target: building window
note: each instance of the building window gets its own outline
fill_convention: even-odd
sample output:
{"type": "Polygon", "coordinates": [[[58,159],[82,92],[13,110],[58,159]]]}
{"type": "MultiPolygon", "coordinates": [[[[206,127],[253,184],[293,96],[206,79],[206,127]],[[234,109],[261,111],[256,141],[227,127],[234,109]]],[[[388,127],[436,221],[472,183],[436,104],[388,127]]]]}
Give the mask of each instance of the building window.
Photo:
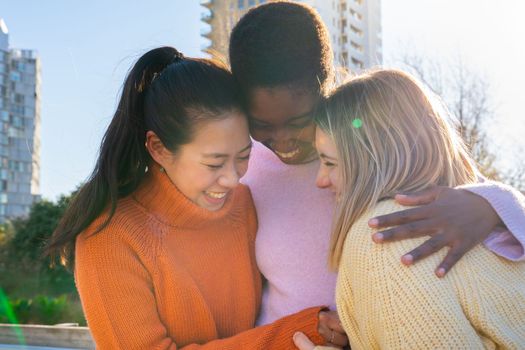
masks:
{"type": "Polygon", "coordinates": [[[350,12],[351,16],[360,21],[362,20],[363,16],[359,13],[356,11],[352,9],[350,9],[350,12]]]}
{"type": "Polygon", "coordinates": [[[350,28],[353,33],[358,36],[361,37],[363,36],[363,34],[362,30],[361,30],[356,27],[352,25],[351,24],[350,28]]]}
{"type": "Polygon", "coordinates": [[[15,103],[22,104],[24,104],[24,95],[20,94],[15,94],[15,103]]]}
{"type": "Polygon", "coordinates": [[[244,9],[244,0],[238,0],[238,9],[244,9]]]}
{"type": "Polygon", "coordinates": [[[352,60],[352,64],[356,67],[360,69],[363,69],[364,67],[364,63],[361,61],[353,57],[352,56],[351,62],[352,60]]]}
{"type": "Polygon", "coordinates": [[[358,44],[353,41],[351,41],[350,44],[352,48],[359,52],[363,52],[364,51],[363,46],[358,44]]]}
{"type": "Polygon", "coordinates": [[[1,180],[0,183],[0,191],[5,191],[3,192],[7,191],[7,181],[5,180],[1,180]]]}
{"type": "Polygon", "coordinates": [[[343,64],[347,64],[348,60],[348,54],[345,50],[345,52],[342,52],[341,57],[343,64]]]}
{"type": "Polygon", "coordinates": [[[20,81],[20,73],[18,72],[11,72],[10,77],[11,81],[18,82],[16,81],[20,81]]]}
{"type": "Polygon", "coordinates": [[[256,4],[255,0],[249,0],[248,3],[249,6],[251,7],[256,5],[256,4]]]}

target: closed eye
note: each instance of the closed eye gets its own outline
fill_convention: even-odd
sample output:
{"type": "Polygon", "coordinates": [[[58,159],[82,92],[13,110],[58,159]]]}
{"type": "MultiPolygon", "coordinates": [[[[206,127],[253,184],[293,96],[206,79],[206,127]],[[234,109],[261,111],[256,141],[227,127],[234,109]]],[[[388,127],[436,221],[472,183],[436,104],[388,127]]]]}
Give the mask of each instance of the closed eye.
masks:
{"type": "Polygon", "coordinates": [[[301,129],[308,126],[312,124],[312,121],[310,120],[308,120],[302,123],[296,123],[287,125],[291,128],[296,129],[301,129]]]}
{"type": "Polygon", "coordinates": [[[203,164],[206,166],[211,169],[217,170],[218,169],[222,168],[223,166],[223,164],[216,165],[214,164],[203,164]]]}

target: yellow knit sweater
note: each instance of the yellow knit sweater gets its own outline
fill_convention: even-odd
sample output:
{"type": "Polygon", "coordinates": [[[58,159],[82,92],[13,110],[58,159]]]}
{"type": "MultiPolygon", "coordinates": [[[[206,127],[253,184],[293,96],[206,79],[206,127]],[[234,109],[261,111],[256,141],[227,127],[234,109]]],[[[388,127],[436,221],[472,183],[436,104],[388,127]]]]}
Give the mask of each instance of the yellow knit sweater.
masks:
{"type": "Polygon", "coordinates": [[[349,337],[352,349],[492,349],[496,348],[525,349],[525,262],[510,262],[490,252],[480,245],[465,255],[445,277],[439,280],[433,272],[446,253],[445,249],[409,268],[401,264],[400,257],[425,241],[428,237],[385,244],[375,244],[370,237],[374,231],[367,226],[368,218],[401,210],[403,207],[390,200],[379,203],[373,210],[366,213],[353,226],[346,239],[339,271],[336,293],[337,308],[343,325],[349,337]]]}

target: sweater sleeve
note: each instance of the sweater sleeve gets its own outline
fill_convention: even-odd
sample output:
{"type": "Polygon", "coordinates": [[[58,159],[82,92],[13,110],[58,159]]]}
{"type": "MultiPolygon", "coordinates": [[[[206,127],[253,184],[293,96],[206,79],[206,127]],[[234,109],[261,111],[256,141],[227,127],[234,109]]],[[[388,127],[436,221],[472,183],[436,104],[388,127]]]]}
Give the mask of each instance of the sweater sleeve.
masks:
{"type": "Polygon", "coordinates": [[[498,182],[482,179],[481,183],[465,185],[459,187],[467,190],[482,197],[489,202],[508,230],[499,230],[491,233],[484,243],[486,247],[495,253],[509,260],[514,261],[525,260],[525,196],[513,187],[498,182]]]}
{"type": "Polygon", "coordinates": [[[139,251],[142,247],[134,247],[116,234],[108,234],[104,231],[88,238],[78,237],[76,247],[75,279],[87,321],[98,349],[172,349],[280,349],[293,348],[293,335],[295,331],[301,331],[308,335],[316,344],[323,344],[324,340],[318,332],[318,314],[322,307],[307,309],[279,320],[269,325],[248,330],[228,338],[212,340],[205,344],[192,344],[181,347],[177,346],[176,339],[171,338],[157,310],[156,298],[151,276],[152,272],[147,269],[139,251]]]}
{"type": "MultiPolygon", "coordinates": [[[[373,244],[371,237],[373,230],[368,227],[366,219],[360,219],[352,227],[346,238],[338,278],[336,297],[338,311],[350,341],[352,349],[415,349],[482,348],[482,342],[463,313],[460,303],[455,296],[450,277],[439,279],[433,273],[434,267],[444,256],[446,252],[440,252],[410,267],[401,264],[399,258],[404,252],[412,249],[424,242],[425,238],[394,242],[384,245],[373,244]]],[[[374,211],[363,216],[363,218],[386,214],[402,208],[389,201],[380,203],[374,211]]]]}

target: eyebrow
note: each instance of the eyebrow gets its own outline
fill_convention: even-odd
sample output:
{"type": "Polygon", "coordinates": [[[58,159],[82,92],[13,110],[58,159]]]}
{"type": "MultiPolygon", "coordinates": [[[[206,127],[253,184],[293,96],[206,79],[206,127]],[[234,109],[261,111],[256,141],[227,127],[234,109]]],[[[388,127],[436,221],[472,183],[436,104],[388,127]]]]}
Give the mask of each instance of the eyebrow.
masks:
{"type": "Polygon", "coordinates": [[[323,158],[332,160],[337,161],[337,158],[332,157],[327,155],[323,153],[320,153],[320,158],[323,158]]]}
{"type": "MultiPolygon", "coordinates": [[[[307,117],[311,117],[312,111],[309,111],[305,113],[297,116],[295,116],[287,120],[286,123],[293,122],[303,119],[307,117]]],[[[258,122],[256,123],[265,124],[270,124],[266,122],[261,120],[256,117],[252,116],[251,120],[258,122]]]]}
{"type": "MultiPolygon", "coordinates": [[[[218,153],[209,153],[201,155],[206,158],[228,158],[229,156],[228,154],[218,153]]],[[[252,148],[252,143],[250,140],[250,143],[248,145],[238,152],[239,153],[245,152],[246,151],[252,148]]]]}

